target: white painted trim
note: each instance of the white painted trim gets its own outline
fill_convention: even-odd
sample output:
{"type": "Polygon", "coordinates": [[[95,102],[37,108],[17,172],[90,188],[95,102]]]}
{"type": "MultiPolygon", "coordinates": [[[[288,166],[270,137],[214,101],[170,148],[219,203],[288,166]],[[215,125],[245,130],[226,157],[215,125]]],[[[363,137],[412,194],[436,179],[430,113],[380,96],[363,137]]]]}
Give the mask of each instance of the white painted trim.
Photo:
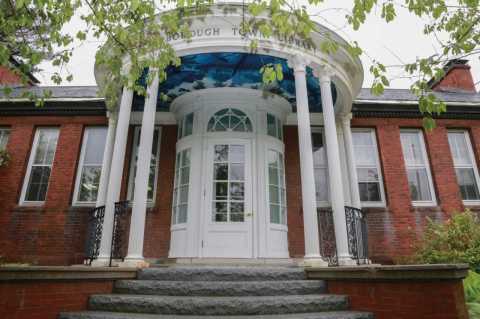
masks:
{"type": "MultiPolygon", "coordinates": [[[[141,126],[134,126],[134,131],[132,145],[132,150],[130,158],[130,164],[128,178],[127,198],[130,202],[130,207],[133,203],[133,191],[134,175],[133,173],[136,165],[135,156],[138,151],[139,144],[135,142],[140,139],[140,134],[141,126]]],[[[155,205],[157,191],[158,173],[160,156],[161,140],[162,126],[155,126],[155,131],[158,131],[157,151],[156,154],[157,161],[155,167],[154,185],[153,194],[153,199],[147,201],[147,206],[151,207],[155,205]]]]}
{"type": "MultiPolygon", "coordinates": [[[[470,158],[471,165],[458,165],[454,162],[454,169],[459,168],[472,168],[474,172],[474,175],[477,188],[480,193],[480,177],[477,164],[475,155],[473,151],[470,135],[468,131],[464,129],[449,129],[446,134],[453,133],[463,133],[464,139],[466,143],[468,154],[470,158]]],[[[478,200],[461,200],[465,206],[476,206],[480,205],[480,199],[478,200]]],[[[458,178],[457,181],[458,184],[458,178]]],[[[448,134],[447,137],[448,139],[448,134]]]]}
{"type": "MultiPolygon", "coordinates": [[[[388,100],[365,100],[361,99],[363,100],[354,100],[353,103],[356,104],[374,104],[405,105],[418,105],[419,101],[403,100],[398,100],[394,99],[388,100]]],[[[451,106],[455,105],[460,106],[466,106],[479,107],[480,103],[470,102],[453,101],[449,102],[446,102],[447,106],[451,106]]]]}
{"type": "MultiPolygon", "coordinates": [[[[416,201],[412,200],[412,206],[425,207],[436,206],[437,204],[436,194],[434,186],[432,174],[431,173],[430,162],[426,148],[424,135],[422,129],[400,129],[400,135],[403,133],[413,133],[418,134],[419,138],[422,155],[424,163],[421,166],[420,164],[416,165],[410,165],[410,167],[404,159],[406,170],[407,175],[409,167],[414,168],[424,168],[427,170],[427,174],[428,182],[430,190],[431,198],[433,198],[429,201],[416,201]]],[[[402,154],[403,152],[403,145],[402,147],[402,154]]]]}
{"type": "Polygon", "coordinates": [[[25,198],[28,185],[31,175],[32,166],[38,146],[38,142],[40,131],[44,130],[47,131],[51,130],[52,131],[56,131],[57,135],[57,142],[55,148],[51,165],[35,165],[38,166],[49,166],[51,171],[50,172],[46,194],[46,198],[48,194],[48,190],[55,159],[56,151],[58,144],[60,129],[59,127],[38,127],[35,132],[35,134],[29,158],[26,174],[25,174],[21,193],[19,205],[26,206],[39,206],[43,205],[45,201],[26,201],[25,198]]]}
{"type": "MultiPolygon", "coordinates": [[[[357,128],[351,127],[352,135],[357,132],[369,132],[373,141],[373,146],[375,149],[375,168],[377,169],[378,177],[378,184],[379,182],[381,200],[373,202],[361,202],[362,207],[386,207],[386,196],[384,188],[383,174],[380,160],[379,155],[376,134],[376,130],[373,128],[357,128]]],[[[360,166],[356,161],[355,165],[356,169],[363,168],[368,168],[373,166],[360,166]]],[[[352,137],[353,146],[355,147],[355,144],[352,137]]],[[[356,186],[359,188],[359,185],[356,186]]],[[[360,183],[360,181],[357,182],[360,183]]]]}
{"type": "MultiPolygon", "coordinates": [[[[79,190],[80,192],[80,185],[83,169],[87,143],[88,143],[89,133],[90,130],[95,128],[97,129],[104,128],[107,132],[108,128],[104,126],[89,126],[85,128],[83,134],[82,145],[79,159],[77,167],[76,177],[72,201],[72,206],[84,206],[91,207],[96,205],[96,201],[90,202],[83,202],[78,200],[79,190]]],[[[102,162],[98,166],[102,167],[102,162]]],[[[98,195],[98,189],[97,191],[97,197],[98,195]]],[[[104,135],[107,137],[107,134],[104,135]]],[[[103,155],[102,158],[103,161],[103,155]]]]}

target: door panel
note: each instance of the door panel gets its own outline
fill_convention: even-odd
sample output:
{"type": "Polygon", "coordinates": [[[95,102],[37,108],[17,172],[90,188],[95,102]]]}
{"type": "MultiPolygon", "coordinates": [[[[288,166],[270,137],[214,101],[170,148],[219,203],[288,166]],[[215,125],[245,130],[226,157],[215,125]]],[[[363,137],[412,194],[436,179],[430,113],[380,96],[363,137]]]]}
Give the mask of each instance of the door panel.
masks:
{"type": "Polygon", "coordinates": [[[225,257],[248,258],[252,257],[252,192],[251,149],[249,141],[233,142],[217,142],[209,142],[207,160],[208,166],[205,199],[205,211],[204,216],[206,225],[202,244],[204,257],[225,257]]]}

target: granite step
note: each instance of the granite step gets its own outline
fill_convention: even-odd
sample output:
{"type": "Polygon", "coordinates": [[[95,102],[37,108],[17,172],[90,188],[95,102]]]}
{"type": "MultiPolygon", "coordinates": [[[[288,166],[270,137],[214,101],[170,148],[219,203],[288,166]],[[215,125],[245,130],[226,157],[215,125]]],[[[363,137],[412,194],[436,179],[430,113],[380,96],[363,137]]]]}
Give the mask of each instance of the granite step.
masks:
{"type": "Polygon", "coordinates": [[[250,267],[246,266],[228,267],[215,267],[205,266],[203,267],[174,267],[152,268],[144,269],[138,272],[138,279],[143,280],[183,281],[264,281],[305,280],[306,278],[303,268],[297,267],[250,267]]]}
{"type": "Polygon", "coordinates": [[[339,295],[327,295],[323,294],[311,295],[271,296],[225,297],[176,297],[170,296],[136,295],[108,294],[106,295],[92,295],[89,300],[89,309],[96,311],[107,311],[133,313],[166,314],[182,315],[215,316],[261,315],[272,314],[311,313],[319,312],[347,310],[348,304],[348,300],[347,296],[339,295]]]}
{"type": "Polygon", "coordinates": [[[200,317],[196,315],[191,316],[177,315],[140,314],[134,313],[99,312],[93,311],[87,311],[83,312],[61,313],[58,319],[197,319],[201,318],[202,319],[373,319],[374,317],[371,313],[350,311],[338,311],[314,313],[301,313],[277,315],[279,314],[271,315],[236,316],[202,316],[200,317]]]}
{"type": "Polygon", "coordinates": [[[243,282],[239,281],[169,281],[147,280],[120,280],[115,283],[114,292],[125,294],[158,295],[173,296],[268,296],[291,295],[305,295],[326,293],[326,286],[324,281],[306,280],[280,281],[247,281],[243,282]]]}

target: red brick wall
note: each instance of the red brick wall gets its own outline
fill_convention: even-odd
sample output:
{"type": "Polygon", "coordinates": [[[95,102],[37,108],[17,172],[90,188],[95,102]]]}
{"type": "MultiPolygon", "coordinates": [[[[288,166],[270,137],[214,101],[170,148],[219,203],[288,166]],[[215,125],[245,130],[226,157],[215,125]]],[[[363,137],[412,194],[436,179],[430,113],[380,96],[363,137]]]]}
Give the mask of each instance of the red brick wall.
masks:
{"type": "MultiPolygon", "coordinates": [[[[83,257],[87,215],[91,208],[71,207],[78,160],[85,126],[92,125],[106,125],[106,117],[65,117],[39,116],[37,117],[0,117],[0,126],[8,126],[11,130],[7,149],[13,159],[8,167],[0,168],[0,228],[4,230],[0,234],[0,257],[7,261],[51,265],[75,264],[82,263],[83,257]],[[58,126],[60,131],[54,162],[45,204],[40,207],[27,207],[18,205],[24,177],[35,130],[38,126],[58,126]]],[[[162,134],[156,204],[148,211],[146,225],[145,257],[164,257],[168,255],[170,231],[171,205],[175,159],[176,126],[163,126],[162,134]]],[[[129,130],[128,143],[126,153],[121,195],[122,200],[126,198],[133,138],[133,125],[129,130]]]]}
{"type": "Polygon", "coordinates": [[[145,230],[144,256],[155,258],[167,257],[169,249],[170,240],[171,208],[173,195],[174,172],[176,152],[177,128],[176,124],[167,126],[162,126],[162,131],[159,168],[158,172],[156,197],[155,206],[147,211],[146,225],[145,230]]]}
{"type": "Polygon", "coordinates": [[[87,209],[75,208],[70,207],[84,126],[89,125],[106,125],[106,118],[101,116],[81,117],[66,117],[38,116],[36,117],[0,117],[0,126],[10,127],[11,133],[7,146],[7,150],[11,155],[11,163],[6,167],[0,168],[0,238],[1,255],[4,260],[44,264],[66,264],[81,263],[83,258],[83,247],[87,209]],[[60,128],[60,133],[46,200],[44,205],[39,207],[27,207],[18,205],[22,186],[35,130],[38,126],[56,126],[60,128]]]}
{"type": "Polygon", "coordinates": [[[296,126],[284,126],[285,160],[285,172],[287,200],[287,207],[288,241],[290,256],[293,257],[301,257],[305,256],[304,239],[303,216],[301,190],[300,167],[298,136],[298,131],[296,126]]]}
{"type": "Polygon", "coordinates": [[[357,118],[352,121],[352,127],[370,127],[376,130],[385,189],[387,205],[385,208],[377,208],[365,209],[368,216],[370,256],[374,261],[386,263],[398,262],[411,253],[415,240],[422,233],[427,217],[437,220],[446,219],[454,211],[464,210],[453,166],[453,161],[447,138],[447,128],[461,128],[469,131],[473,147],[478,160],[480,141],[480,132],[478,128],[478,121],[468,120],[437,120],[437,128],[430,132],[424,132],[424,136],[431,169],[438,206],[433,207],[417,208],[412,206],[408,188],[408,184],[400,141],[400,128],[415,128],[422,129],[421,119],[369,118],[357,118]]]}
{"type": "Polygon", "coordinates": [[[468,319],[468,315],[465,303],[463,287],[461,280],[448,280],[431,282],[425,281],[358,281],[332,280],[327,282],[328,292],[335,294],[345,294],[349,296],[352,310],[373,312],[376,319],[468,319]]]}
{"type": "Polygon", "coordinates": [[[84,280],[48,281],[42,281],[34,282],[30,281],[22,282],[0,282],[0,318],[7,319],[56,319],[59,313],[65,311],[77,311],[86,310],[89,296],[93,294],[111,293],[113,288],[113,280],[105,280],[103,281],[82,279],[84,280]]]}

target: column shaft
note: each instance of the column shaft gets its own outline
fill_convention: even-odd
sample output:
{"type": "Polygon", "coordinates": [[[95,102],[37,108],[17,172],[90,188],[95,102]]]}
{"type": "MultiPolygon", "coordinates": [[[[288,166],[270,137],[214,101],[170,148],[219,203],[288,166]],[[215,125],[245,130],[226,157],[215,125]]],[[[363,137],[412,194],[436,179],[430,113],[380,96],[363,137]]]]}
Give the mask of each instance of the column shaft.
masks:
{"type": "Polygon", "coordinates": [[[124,87],[120,104],[116,129],[115,139],[108,182],[108,191],[106,196],[105,211],[99,255],[98,260],[99,264],[103,263],[110,258],[112,238],[113,222],[115,206],[115,202],[119,201],[122,180],[125,154],[131,110],[133,98],[133,92],[131,89],[124,87]]]}
{"type": "Polygon", "coordinates": [[[341,171],[340,158],[333,102],[331,91],[331,82],[330,75],[323,73],[326,70],[321,70],[320,77],[321,98],[322,102],[326,144],[329,175],[329,181],[331,202],[333,213],[335,231],[338,257],[340,262],[350,259],[348,247],[345,211],[345,205],[341,171]]]}
{"type": "Polygon", "coordinates": [[[357,208],[361,208],[361,204],[359,191],[358,184],[358,179],[355,160],[354,148],[352,135],[350,123],[350,117],[345,117],[342,121],[342,127],[344,135],[344,139],[346,152],[346,156],[347,164],[349,172],[349,176],[351,197],[351,205],[357,208]]]}
{"type": "Polygon", "coordinates": [[[143,261],[143,255],[144,233],[145,226],[148,192],[148,183],[149,179],[152,148],[155,126],[155,118],[158,92],[159,82],[158,74],[147,88],[147,95],[144,106],[138,154],[133,201],[128,248],[127,261],[143,261]]]}
{"type": "Polygon", "coordinates": [[[105,205],[108,189],[108,185],[113,153],[115,138],[115,131],[117,123],[117,114],[115,113],[109,112],[108,127],[103,157],[102,164],[102,168],[100,177],[99,186],[97,197],[96,206],[97,207],[105,205]]]}
{"type": "Polygon", "coordinates": [[[317,209],[316,202],[315,182],[314,177],[313,155],[311,137],[310,116],[309,112],[308,101],[305,64],[294,65],[295,84],[299,143],[301,178],[303,214],[304,225],[305,247],[305,258],[320,258],[317,209]]]}

